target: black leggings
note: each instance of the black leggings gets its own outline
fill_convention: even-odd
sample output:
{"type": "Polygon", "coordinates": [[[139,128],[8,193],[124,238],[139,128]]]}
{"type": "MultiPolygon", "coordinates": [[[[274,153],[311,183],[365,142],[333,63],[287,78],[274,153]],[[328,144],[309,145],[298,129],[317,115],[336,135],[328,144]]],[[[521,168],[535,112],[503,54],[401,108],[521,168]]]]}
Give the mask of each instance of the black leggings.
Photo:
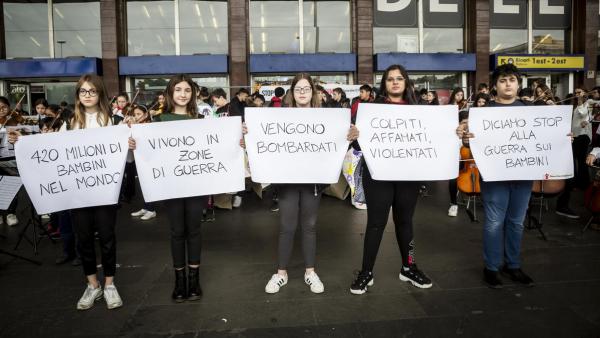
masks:
{"type": "Polygon", "coordinates": [[[363,184],[368,207],[367,212],[368,217],[364,243],[362,271],[373,271],[374,265],[381,241],[388,219],[390,207],[392,207],[397,241],[401,252],[403,265],[408,266],[414,262],[413,226],[412,221],[421,182],[407,181],[379,181],[372,179],[366,164],[363,168],[363,184]]]}
{"type": "Polygon", "coordinates": [[[116,268],[116,239],[115,234],[116,212],[116,205],[110,205],[106,206],[102,206],[74,209],[70,212],[73,222],[73,228],[77,238],[77,249],[81,256],[83,269],[86,276],[93,275],[97,272],[95,245],[95,237],[94,233],[98,231],[98,236],[100,244],[103,271],[105,277],[114,277],[116,268]]]}
{"type": "Polygon", "coordinates": [[[198,197],[192,197],[166,200],[165,205],[170,220],[171,234],[171,248],[174,268],[178,269],[186,267],[186,255],[187,257],[187,264],[192,265],[199,265],[201,252],[201,235],[202,213],[207,204],[207,196],[200,196],[198,197]]]}

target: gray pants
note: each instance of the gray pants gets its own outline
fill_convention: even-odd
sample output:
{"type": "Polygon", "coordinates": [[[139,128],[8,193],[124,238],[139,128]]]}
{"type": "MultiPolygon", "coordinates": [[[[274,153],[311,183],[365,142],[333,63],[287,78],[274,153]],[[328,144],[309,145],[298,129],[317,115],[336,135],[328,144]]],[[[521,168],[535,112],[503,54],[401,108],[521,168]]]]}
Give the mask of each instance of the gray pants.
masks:
{"type": "Polygon", "coordinates": [[[279,208],[281,222],[279,238],[279,247],[278,251],[279,257],[279,269],[286,270],[289,262],[293,247],[294,241],[294,236],[299,222],[302,229],[302,243],[304,260],[306,268],[314,268],[315,264],[316,246],[316,228],[315,228],[321,196],[321,192],[315,193],[315,185],[311,184],[290,184],[278,186],[279,208]]]}

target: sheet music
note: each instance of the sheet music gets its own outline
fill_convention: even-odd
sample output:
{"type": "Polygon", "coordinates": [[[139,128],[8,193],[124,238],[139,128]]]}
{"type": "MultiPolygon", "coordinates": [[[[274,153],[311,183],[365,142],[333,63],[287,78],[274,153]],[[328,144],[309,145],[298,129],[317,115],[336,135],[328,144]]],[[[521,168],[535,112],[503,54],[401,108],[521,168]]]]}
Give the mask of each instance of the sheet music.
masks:
{"type": "Polygon", "coordinates": [[[14,145],[9,143],[8,141],[7,132],[5,128],[4,128],[0,130],[0,158],[10,157],[14,157],[15,156],[14,151],[14,145]]]}
{"type": "Polygon", "coordinates": [[[7,210],[10,204],[14,199],[22,184],[20,177],[14,176],[0,176],[0,210],[7,210]]]}

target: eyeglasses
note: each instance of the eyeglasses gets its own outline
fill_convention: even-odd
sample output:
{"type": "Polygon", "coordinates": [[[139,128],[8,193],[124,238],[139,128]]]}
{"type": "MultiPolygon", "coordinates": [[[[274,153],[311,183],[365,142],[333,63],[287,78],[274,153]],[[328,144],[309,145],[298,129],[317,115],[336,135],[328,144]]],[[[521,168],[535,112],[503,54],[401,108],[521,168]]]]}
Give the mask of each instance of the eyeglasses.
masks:
{"type": "Polygon", "coordinates": [[[96,97],[98,93],[97,92],[95,89],[85,90],[87,89],[80,88],[78,93],[80,97],[81,96],[86,96],[86,94],[89,94],[90,97],[96,97]]]}
{"type": "Polygon", "coordinates": [[[302,94],[312,92],[312,88],[310,87],[295,87],[294,90],[295,93],[298,93],[302,94]]]}

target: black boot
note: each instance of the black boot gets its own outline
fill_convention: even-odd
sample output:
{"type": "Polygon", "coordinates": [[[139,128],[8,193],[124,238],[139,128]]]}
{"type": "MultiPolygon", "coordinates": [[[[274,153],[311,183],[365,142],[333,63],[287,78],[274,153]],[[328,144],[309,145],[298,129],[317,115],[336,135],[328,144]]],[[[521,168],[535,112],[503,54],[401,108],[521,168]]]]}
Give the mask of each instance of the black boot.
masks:
{"type": "Polygon", "coordinates": [[[186,278],[186,272],[185,268],[180,270],[175,270],[175,286],[172,294],[172,298],[176,303],[184,302],[187,297],[186,278]]]}
{"type": "Polygon", "coordinates": [[[199,268],[197,267],[195,268],[189,267],[189,278],[188,283],[189,287],[188,300],[192,301],[197,300],[202,296],[202,290],[200,286],[199,279],[199,268]]]}

